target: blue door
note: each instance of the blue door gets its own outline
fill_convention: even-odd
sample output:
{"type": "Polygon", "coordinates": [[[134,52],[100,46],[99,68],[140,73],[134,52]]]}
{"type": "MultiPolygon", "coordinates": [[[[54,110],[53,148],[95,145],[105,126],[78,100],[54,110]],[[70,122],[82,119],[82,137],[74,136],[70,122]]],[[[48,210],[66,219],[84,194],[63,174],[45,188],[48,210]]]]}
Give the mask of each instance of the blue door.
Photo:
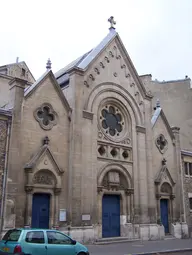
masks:
{"type": "Polygon", "coordinates": [[[165,233],[169,233],[169,229],[168,214],[168,199],[162,199],[160,200],[161,216],[161,221],[165,229],[165,233]]]}
{"type": "Polygon", "coordinates": [[[105,237],[116,237],[120,236],[120,196],[116,195],[105,195],[103,196],[102,205],[102,236],[105,237]]]}
{"type": "Polygon", "coordinates": [[[33,195],[32,210],[32,228],[49,228],[49,216],[50,200],[50,196],[49,194],[45,194],[41,193],[43,194],[35,194],[33,195]]]}

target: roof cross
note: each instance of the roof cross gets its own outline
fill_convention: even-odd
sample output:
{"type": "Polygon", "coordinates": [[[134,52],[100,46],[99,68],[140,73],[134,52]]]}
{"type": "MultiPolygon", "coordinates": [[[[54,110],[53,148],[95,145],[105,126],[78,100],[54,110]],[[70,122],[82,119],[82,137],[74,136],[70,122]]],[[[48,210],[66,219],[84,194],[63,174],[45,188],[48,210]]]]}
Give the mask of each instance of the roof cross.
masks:
{"type": "Polygon", "coordinates": [[[115,29],[114,25],[116,25],[116,23],[113,16],[111,16],[108,20],[109,24],[110,22],[110,26],[109,30],[110,29],[112,28],[113,29],[115,29]]]}

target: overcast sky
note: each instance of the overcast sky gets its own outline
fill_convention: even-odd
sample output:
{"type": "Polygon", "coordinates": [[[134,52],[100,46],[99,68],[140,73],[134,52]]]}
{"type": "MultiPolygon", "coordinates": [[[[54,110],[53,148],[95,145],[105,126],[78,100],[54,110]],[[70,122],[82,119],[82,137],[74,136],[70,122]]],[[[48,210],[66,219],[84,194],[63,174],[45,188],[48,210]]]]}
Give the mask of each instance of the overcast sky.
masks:
{"type": "Polygon", "coordinates": [[[139,74],[151,73],[154,79],[162,80],[181,79],[187,75],[192,78],[192,70],[191,66],[192,58],[192,0],[94,0],[53,0],[5,0],[7,1],[0,1],[1,14],[0,12],[0,65],[2,65],[15,62],[18,56],[20,61],[25,61],[36,79],[44,72],[47,59],[50,57],[53,71],[56,72],[70,62],[97,45],[107,35],[109,26],[107,20],[112,14],[117,22],[116,30],[119,34],[139,74]]]}

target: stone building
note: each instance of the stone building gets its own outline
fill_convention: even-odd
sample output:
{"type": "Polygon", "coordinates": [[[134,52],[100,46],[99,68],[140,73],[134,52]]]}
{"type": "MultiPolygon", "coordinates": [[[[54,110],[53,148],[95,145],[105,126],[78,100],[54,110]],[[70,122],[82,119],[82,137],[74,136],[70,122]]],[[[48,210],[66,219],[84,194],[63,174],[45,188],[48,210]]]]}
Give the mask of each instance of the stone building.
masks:
{"type": "Polygon", "coordinates": [[[110,19],[111,25],[108,35],[94,48],[55,74],[52,73],[50,60],[47,64],[47,70],[36,82],[24,61],[26,77],[19,62],[7,67],[18,70],[14,73],[0,73],[0,91],[1,95],[0,105],[4,112],[8,111],[12,117],[11,124],[7,168],[2,168],[7,170],[5,200],[2,206],[4,219],[1,225],[3,231],[12,227],[28,226],[46,228],[58,228],[81,241],[93,241],[103,238],[115,237],[151,239],[162,239],[168,233],[179,238],[188,236],[188,229],[187,220],[190,214],[189,203],[191,197],[189,181],[185,182],[185,177],[183,173],[181,152],[184,158],[189,157],[190,145],[187,152],[182,150],[180,138],[180,128],[181,124],[164,111],[164,102],[160,104],[157,95],[161,100],[160,93],[155,93],[155,83],[148,76],[139,76],[118,34],[113,26],[113,19],[110,19]]]}

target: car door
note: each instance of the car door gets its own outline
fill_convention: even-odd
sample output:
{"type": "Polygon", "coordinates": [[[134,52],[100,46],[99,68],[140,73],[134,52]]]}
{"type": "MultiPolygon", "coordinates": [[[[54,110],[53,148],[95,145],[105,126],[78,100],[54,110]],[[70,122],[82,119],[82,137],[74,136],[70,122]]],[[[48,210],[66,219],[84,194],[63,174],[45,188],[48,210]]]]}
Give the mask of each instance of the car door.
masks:
{"type": "Polygon", "coordinates": [[[36,255],[47,255],[47,245],[45,242],[45,238],[44,231],[36,230],[31,230],[26,233],[26,237],[25,238],[24,243],[22,243],[23,249],[25,254],[36,255]]]}
{"type": "Polygon", "coordinates": [[[55,254],[60,255],[75,255],[75,245],[72,244],[72,240],[69,237],[62,233],[57,231],[51,230],[50,231],[46,231],[47,237],[47,255],[51,255],[55,254]]]}

